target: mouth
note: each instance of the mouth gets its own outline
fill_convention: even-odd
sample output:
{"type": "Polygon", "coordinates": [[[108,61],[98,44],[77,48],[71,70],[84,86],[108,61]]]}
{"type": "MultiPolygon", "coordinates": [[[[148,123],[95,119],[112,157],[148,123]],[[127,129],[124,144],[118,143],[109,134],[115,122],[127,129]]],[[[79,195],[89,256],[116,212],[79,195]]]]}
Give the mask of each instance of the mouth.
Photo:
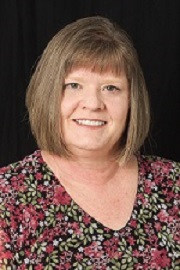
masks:
{"type": "Polygon", "coordinates": [[[107,124],[107,123],[106,121],[98,120],[83,119],[73,119],[73,121],[80,125],[89,126],[95,126],[95,127],[99,126],[103,126],[107,124]]]}

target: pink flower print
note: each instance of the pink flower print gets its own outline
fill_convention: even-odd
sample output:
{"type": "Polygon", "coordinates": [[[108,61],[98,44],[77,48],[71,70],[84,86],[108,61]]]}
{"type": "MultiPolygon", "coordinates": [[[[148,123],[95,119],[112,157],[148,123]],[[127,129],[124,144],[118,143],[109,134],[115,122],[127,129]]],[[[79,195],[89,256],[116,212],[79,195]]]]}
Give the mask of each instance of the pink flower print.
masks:
{"type": "Polygon", "coordinates": [[[152,252],[152,262],[155,262],[157,266],[166,267],[170,266],[170,258],[167,257],[167,251],[165,250],[155,250],[153,251],[152,252]]]}
{"type": "Polygon", "coordinates": [[[16,269],[18,270],[26,270],[26,266],[27,265],[23,264],[16,269]]]}
{"type": "Polygon", "coordinates": [[[81,229],[80,228],[78,223],[74,222],[70,225],[70,229],[71,227],[73,229],[75,234],[77,235],[81,235],[82,233],[81,229]]]}
{"type": "Polygon", "coordinates": [[[77,261],[81,261],[83,257],[83,254],[77,253],[75,256],[77,260],[77,261]]]}
{"type": "Polygon", "coordinates": [[[66,270],[72,269],[71,268],[71,264],[69,263],[65,263],[64,266],[66,270]]]}
{"type": "Polygon", "coordinates": [[[87,215],[83,217],[83,221],[86,225],[90,224],[91,219],[90,216],[87,215]]]}
{"type": "Polygon", "coordinates": [[[60,186],[56,186],[54,192],[54,194],[53,203],[57,205],[62,204],[62,205],[66,205],[70,204],[71,199],[67,193],[65,192],[64,188],[60,186]]]}
{"type": "Polygon", "coordinates": [[[159,222],[158,221],[155,225],[156,230],[159,231],[162,229],[162,224],[159,222]]]}
{"type": "Polygon", "coordinates": [[[136,220],[132,220],[130,223],[133,228],[136,228],[137,224],[137,221],[136,220]]]}
{"type": "Polygon", "coordinates": [[[146,200],[144,196],[144,194],[139,194],[137,195],[138,203],[139,205],[144,204],[145,200],[146,200]]]}
{"type": "Polygon", "coordinates": [[[138,258],[140,254],[141,253],[137,250],[134,250],[133,252],[133,256],[138,258]]]}
{"type": "Polygon", "coordinates": [[[36,173],[35,177],[37,181],[38,180],[41,180],[43,176],[42,177],[42,173],[36,173]]]}
{"type": "Polygon", "coordinates": [[[129,237],[127,240],[128,241],[130,245],[134,245],[136,241],[135,240],[133,237],[129,237]]]}
{"type": "Polygon", "coordinates": [[[36,217],[32,217],[31,222],[30,220],[30,225],[33,230],[37,230],[36,229],[38,225],[38,223],[36,217]]]}
{"type": "Polygon", "coordinates": [[[63,217],[63,214],[61,213],[57,213],[56,216],[56,220],[60,220],[60,222],[63,217]]]}
{"type": "Polygon", "coordinates": [[[38,264],[40,265],[35,266],[35,270],[42,270],[43,269],[43,265],[42,264],[38,264]]]}
{"type": "Polygon", "coordinates": [[[53,245],[50,245],[46,247],[46,252],[50,254],[51,253],[52,253],[54,249],[53,245]]]}
{"type": "Polygon", "coordinates": [[[31,253],[32,252],[28,249],[26,249],[25,252],[26,256],[29,257],[30,257],[31,253]]]}
{"type": "Polygon", "coordinates": [[[166,211],[165,210],[161,210],[157,216],[160,221],[163,222],[167,222],[168,218],[168,215],[166,211]]]}
{"type": "Polygon", "coordinates": [[[41,221],[42,220],[44,219],[44,213],[43,212],[39,212],[38,217],[41,221]]]}
{"type": "Polygon", "coordinates": [[[17,222],[13,216],[10,222],[11,226],[11,228],[16,229],[17,229],[18,225],[17,226],[17,222]]]}
{"type": "MultiPolygon", "coordinates": [[[[12,254],[10,251],[3,252],[3,250],[0,254],[0,259],[11,259],[13,255],[12,254]]],[[[0,251],[1,251],[1,250],[0,249],[0,251]]]]}

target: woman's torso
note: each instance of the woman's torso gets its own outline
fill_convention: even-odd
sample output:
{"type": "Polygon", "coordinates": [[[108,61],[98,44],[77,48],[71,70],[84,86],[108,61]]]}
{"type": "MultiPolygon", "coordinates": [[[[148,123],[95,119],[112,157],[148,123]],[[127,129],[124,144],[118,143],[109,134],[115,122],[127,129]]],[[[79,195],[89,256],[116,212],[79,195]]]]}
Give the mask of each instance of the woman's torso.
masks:
{"type": "Polygon", "coordinates": [[[22,161],[1,170],[0,178],[1,182],[0,210],[1,215],[0,224],[2,229],[1,234],[1,259],[7,258],[7,265],[13,264],[15,269],[120,269],[178,269],[179,265],[179,200],[179,178],[180,165],[160,158],[139,156],[139,179],[137,195],[131,215],[126,225],[119,230],[112,230],[105,226],[87,213],[74,201],[44,162],[40,150],[22,161]],[[4,242],[6,246],[2,247],[4,242]]]}

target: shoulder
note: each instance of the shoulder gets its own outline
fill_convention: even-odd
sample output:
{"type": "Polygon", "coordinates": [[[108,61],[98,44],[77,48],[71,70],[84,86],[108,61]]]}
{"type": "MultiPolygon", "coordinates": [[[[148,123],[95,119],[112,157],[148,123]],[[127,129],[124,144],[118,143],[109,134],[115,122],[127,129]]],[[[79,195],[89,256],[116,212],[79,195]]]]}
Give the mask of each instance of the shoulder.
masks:
{"type": "Polygon", "coordinates": [[[157,156],[148,156],[143,155],[139,156],[139,161],[140,165],[144,170],[144,172],[150,172],[156,175],[162,175],[165,177],[171,177],[180,179],[180,163],[172,160],[157,156]]]}
{"type": "Polygon", "coordinates": [[[39,166],[41,159],[40,151],[38,150],[33,153],[32,154],[25,157],[20,161],[15,162],[1,168],[0,169],[0,179],[5,178],[3,179],[7,179],[13,175],[19,175],[20,173],[24,173],[28,170],[34,167],[35,167],[39,166]]]}
{"type": "Polygon", "coordinates": [[[156,195],[158,194],[165,197],[171,197],[172,200],[178,200],[179,202],[180,184],[180,163],[164,158],[156,156],[146,156],[143,155],[139,156],[139,173],[146,191],[152,194],[156,193],[156,195]]]}
{"type": "Polygon", "coordinates": [[[10,197],[16,191],[23,189],[25,179],[30,178],[29,175],[34,175],[39,169],[42,166],[41,155],[39,150],[36,151],[30,155],[26,156],[23,160],[10,164],[0,169],[0,197],[3,197],[8,193],[10,197]]]}

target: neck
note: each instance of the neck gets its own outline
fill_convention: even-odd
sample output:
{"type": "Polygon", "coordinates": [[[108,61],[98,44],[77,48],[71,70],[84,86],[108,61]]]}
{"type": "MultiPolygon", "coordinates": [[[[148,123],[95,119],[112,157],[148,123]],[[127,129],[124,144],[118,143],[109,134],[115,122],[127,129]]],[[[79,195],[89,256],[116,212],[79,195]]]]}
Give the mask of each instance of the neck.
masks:
{"type": "Polygon", "coordinates": [[[90,158],[86,156],[80,157],[82,156],[77,157],[73,157],[73,159],[68,159],[57,156],[44,151],[42,151],[42,155],[44,160],[50,168],[54,173],[58,179],[62,179],[63,180],[68,181],[72,184],[74,183],[84,185],[90,184],[96,186],[100,186],[105,185],[112,180],[116,178],[116,174],[121,170],[123,174],[123,172],[127,166],[131,165],[131,161],[126,165],[120,168],[118,162],[112,156],[111,158],[103,157],[90,158]]]}
{"type": "Polygon", "coordinates": [[[94,158],[94,157],[90,158],[89,156],[77,157],[73,157],[73,159],[68,159],[60,157],[56,155],[53,155],[45,151],[42,151],[42,155],[44,160],[57,177],[57,178],[66,179],[75,182],[85,184],[93,183],[98,185],[102,185],[108,182],[115,175],[119,168],[119,165],[115,158],[98,157],[94,158]]]}

